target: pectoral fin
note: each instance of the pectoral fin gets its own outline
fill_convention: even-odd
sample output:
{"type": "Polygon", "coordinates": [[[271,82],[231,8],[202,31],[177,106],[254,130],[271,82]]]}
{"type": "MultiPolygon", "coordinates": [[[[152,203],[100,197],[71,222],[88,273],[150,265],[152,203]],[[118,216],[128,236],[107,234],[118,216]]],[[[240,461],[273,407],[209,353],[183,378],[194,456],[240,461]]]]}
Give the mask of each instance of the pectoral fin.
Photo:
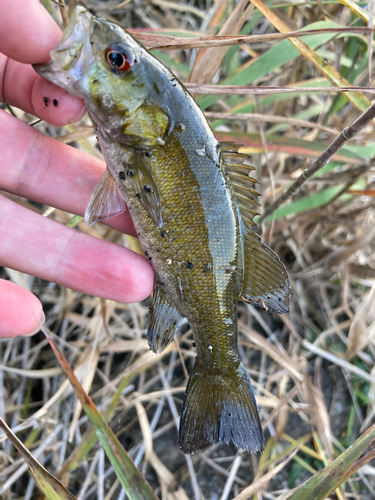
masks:
{"type": "Polygon", "coordinates": [[[118,189],[114,180],[110,173],[106,170],[100,179],[93,192],[88,206],[86,210],[84,219],[90,226],[97,222],[113,217],[122,213],[126,210],[126,204],[118,189]]]}
{"type": "Polygon", "coordinates": [[[151,350],[158,354],[160,353],[168,346],[180,325],[183,318],[170,302],[163,287],[157,282],[155,288],[151,310],[151,317],[148,332],[148,340],[151,350]]]}
{"type": "Polygon", "coordinates": [[[142,203],[147,213],[158,227],[162,226],[161,204],[160,197],[157,188],[151,175],[142,157],[143,153],[138,151],[136,151],[133,158],[134,160],[129,168],[127,172],[127,179],[132,187],[137,197],[142,203]]]}
{"type": "Polygon", "coordinates": [[[242,297],[244,301],[248,302],[272,312],[283,313],[289,311],[289,305],[291,294],[291,286],[288,274],[285,267],[281,262],[276,254],[266,245],[261,241],[260,237],[251,230],[249,230],[244,237],[245,267],[244,282],[242,292],[242,297]]]}

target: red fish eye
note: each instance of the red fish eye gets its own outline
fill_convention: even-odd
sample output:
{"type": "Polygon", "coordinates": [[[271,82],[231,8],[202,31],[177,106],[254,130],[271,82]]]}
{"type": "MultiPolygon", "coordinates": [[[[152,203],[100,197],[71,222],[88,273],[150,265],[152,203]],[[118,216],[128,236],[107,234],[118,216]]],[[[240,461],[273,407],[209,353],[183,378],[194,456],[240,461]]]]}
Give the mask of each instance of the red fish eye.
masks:
{"type": "Polygon", "coordinates": [[[106,51],[106,59],[111,68],[115,69],[116,71],[125,72],[132,68],[134,61],[134,57],[132,53],[126,48],[116,44],[109,47],[106,51]]]}

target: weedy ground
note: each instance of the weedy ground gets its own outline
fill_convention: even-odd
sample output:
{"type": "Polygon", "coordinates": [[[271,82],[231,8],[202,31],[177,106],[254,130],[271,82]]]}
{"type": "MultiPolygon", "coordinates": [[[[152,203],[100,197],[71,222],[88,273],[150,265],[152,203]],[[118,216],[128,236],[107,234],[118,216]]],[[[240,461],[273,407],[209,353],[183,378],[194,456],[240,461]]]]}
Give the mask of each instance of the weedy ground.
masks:
{"type": "MultiPolygon", "coordinates": [[[[43,301],[48,329],[99,409],[105,412],[118,385],[123,382],[122,395],[109,423],[159,497],[168,500],[223,500],[235,498],[275,499],[302,483],[348,448],[375,421],[375,242],[375,238],[374,125],[370,122],[291,198],[258,226],[264,241],[276,251],[289,271],[294,291],[289,315],[271,315],[243,302],[239,307],[239,346],[243,361],[252,378],[266,437],[266,450],[260,457],[237,452],[233,446],[215,445],[189,458],[179,452],[177,428],[185,385],[194,361],[193,337],[187,323],[165,354],[157,357],[148,350],[146,336],[150,299],[138,304],[120,304],[85,295],[2,267],[0,274],[32,290],[43,301]]],[[[153,52],[184,82],[199,84],[194,93],[219,139],[244,143],[257,169],[264,212],[314,160],[369,105],[373,95],[359,92],[354,97],[321,89],[330,86],[335,71],[350,85],[370,88],[375,77],[370,36],[364,33],[322,33],[303,39],[309,45],[296,47],[287,40],[268,40],[210,49],[157,50],[153,52]],[[208,83],[242,86],[282,87],[267,95],[238,95],[233,87],[224,95],[202,95],[208,83]],[[282,93],[284,86],[320,88],[319,92],[282,93]]],[[[42,332],[31,338],[0,341],[0,415],[44,466],[57,477],[80,499],[126,499],[113,470],[98,443],[74,460],[74,453],[82,453],[89,423],[58,364],[42,332]]],[[[375,2],[274,0],[266,3],[225,0],[168,1],[164,0],[109,1],[84,1],[95,12],[136,31],[135,35],[155,34],[185,37],[224,34],[273,34],[280,30],[318,29],[366,26],[375,2]],[[265,3],[271,11],[259,11],[265,3]]],[[[40,494],[22,459],[7,440],[0,443],[0,499],[38,499],[40,494]]],[[[40,131],[99,157],[89,117],[77,124],[57,129],[45,123],[37,124],[40,131]]],[[[375,497],[375,466],[368,462],[329,498],[365,500],[375,497]]],[[[75,229],[141,251],[136,241],[101,224],[90,227],[80,221],[75,229]]],[[[18,202],[65,225],[74,216],[21,198],[18,202]]],[[[10,108],[6,108],[30,124],[36,118],[10,108]]],[[[58,7],[45,2],[60,23],[58,7]]]]}

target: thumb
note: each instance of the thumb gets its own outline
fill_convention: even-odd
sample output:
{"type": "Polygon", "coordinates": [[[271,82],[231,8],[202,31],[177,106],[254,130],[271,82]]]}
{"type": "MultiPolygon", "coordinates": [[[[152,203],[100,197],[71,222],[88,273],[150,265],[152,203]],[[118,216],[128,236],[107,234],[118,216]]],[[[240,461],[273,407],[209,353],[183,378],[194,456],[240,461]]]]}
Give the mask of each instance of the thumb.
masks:
{"type": "Polygon", "coordinates": [[[35,295],[23,288],[9,281],[4,280],[0,280],[0,338],[9,337],[32,335],[40,330],[40,326],[44,323],[45,318],[43,312],[42,305],[35,295]]]}

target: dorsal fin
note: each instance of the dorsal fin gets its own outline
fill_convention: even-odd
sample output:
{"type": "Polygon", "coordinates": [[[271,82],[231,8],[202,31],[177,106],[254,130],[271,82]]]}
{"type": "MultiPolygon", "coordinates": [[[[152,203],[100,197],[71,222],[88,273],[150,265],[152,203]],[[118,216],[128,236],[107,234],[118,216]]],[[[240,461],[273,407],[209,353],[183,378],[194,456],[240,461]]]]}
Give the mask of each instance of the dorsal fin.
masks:
{"type": "Polygon", "coordinates": [[[244,236],[244,245],[245,267],[242,295],[243,300],[271,312],[284,313],[289,311],[289,304],[292,290],[287,270],[275,252],[262,242],[260,237],[250,229],[244,236]]]}
{"type": "Polygon", "coordinates": [[[253,187],[255,183],[259,183],[258,180],[250,176],[250,172],[256,168],[246,163],[250,160],[250,156],[246,154],[237,152],[242,145],[231,142],[221,142],[220,147],[223,159],[237,199],[238,205],[244,225],[248,228],[257,225],[253,220],[254,216],[259,215],[259,212],[252,207],[257,206],[261,204],[252,197],[254,196],[260,196],[260,193],[253,187]]]}
{"type": "Polygon", "coordinates": [[[257,225],[252,219],[260,213],[255,208],[261,204],[252,197],[261,195],[253,186],[258,181],[250,176],[250,172],[255,168],[246,163],[251,156],[237,152],[241,145],[230,142],[220,143],[220,147],[230,180],[236,195],[237,202],[245,228],[244,235],[244,270],[245,268],[242,295],[243,300],[270,311],[279,313],[288,312],[291,293],[291,287],[288,274],[275,252],[262,242],[260,237],[252,231],[252,227],[257,225]]]}

